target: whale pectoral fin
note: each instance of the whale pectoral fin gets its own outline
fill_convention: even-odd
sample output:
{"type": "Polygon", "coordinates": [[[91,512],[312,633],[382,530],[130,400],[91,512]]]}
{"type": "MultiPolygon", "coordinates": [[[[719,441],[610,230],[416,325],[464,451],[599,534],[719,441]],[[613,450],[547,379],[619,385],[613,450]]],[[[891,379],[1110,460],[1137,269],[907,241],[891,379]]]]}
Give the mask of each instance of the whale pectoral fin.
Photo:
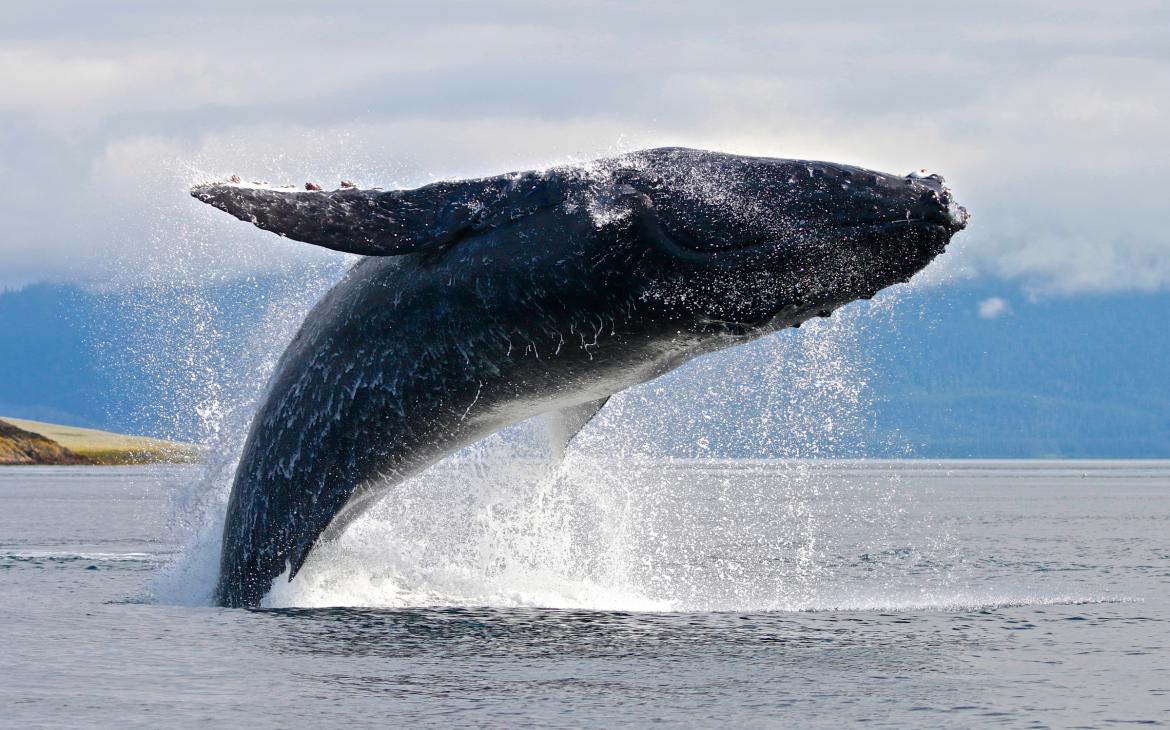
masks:
{"type": "Polygon", "coordinates": [[[385,191],[346,187],[326,193],[313,185],[306,190],[267,188],[233,182],[198,185],[190,191],[193,197],[258,227],[292,239],[340,251],[362,255],[381,256],[440,249],[472,233],[501,226],[564,202],[575,181],[550,173],[524,173],[477,180],[433,183],[416,189],[385,191]]]}
{"type": "Polygon", "coordinates": [[[608,400],[609,396],[544,414],[544,418],[548,426],[554,451],[558,456],[563,454],[573,439],[588,422],[598,413],[608,400]]]}
{"type": "Polygon", "coordinates": [[[294,546],[293,550],[288,557],[288,583],[293,580],[307,559],[309,553],[316,544],[316,539],[303,540],[294,546]]]}
{"type": "Polygon", "coordinates": [[[393,255],[443,247],[472,230],[484,208],[481,197],[492,198],[493,188],[464,183],[437,183],[413,190],[380,191],[345,188],[331,192],[270,189],[230,183],[201,184],[190,191],[193,197],[258,227],[292,239],[340,251],[363,255],[393,255]]]}

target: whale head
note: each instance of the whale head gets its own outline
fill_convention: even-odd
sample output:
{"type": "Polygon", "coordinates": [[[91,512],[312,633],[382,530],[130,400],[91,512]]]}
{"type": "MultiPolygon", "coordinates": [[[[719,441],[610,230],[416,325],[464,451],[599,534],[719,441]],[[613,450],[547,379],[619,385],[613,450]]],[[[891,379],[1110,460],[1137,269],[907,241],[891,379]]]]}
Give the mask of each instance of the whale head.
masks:
{"type": "Polygon", "coordinates": [[[642,197],[642,210],[638,218],[645,236],[657,246],[656,271],[647,277],[645,299],[658,303],[672,323],[737,335],[752,335],[822,316],[851,301],[869,298],[882,289],[907,280],[942,252],[954,234],[966,227],[968,212],[956,203],[942,176],[921,172],[903,176],[825,162],[748,157],[674,148],[635,153],[619,160],[612,173],[620,185],[642,197]]]}

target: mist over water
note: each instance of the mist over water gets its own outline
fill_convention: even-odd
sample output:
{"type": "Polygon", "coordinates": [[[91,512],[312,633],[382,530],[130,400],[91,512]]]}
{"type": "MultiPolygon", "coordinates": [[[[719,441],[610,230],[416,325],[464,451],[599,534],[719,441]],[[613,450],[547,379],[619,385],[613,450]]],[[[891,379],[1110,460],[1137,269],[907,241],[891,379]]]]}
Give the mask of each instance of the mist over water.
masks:
{"type": "MultiPolygon", "coordinates": [[[[188,255],[135,289],[136,297],[129,297],[138,327],[132,352],[137,368],[150,373],[163,384],[156,415],[178,419],[196,418],[203,455],[194,481],[172,485],[172,529],[188,543],[184,552],[159,573],[150,588],[162,601],[193,605],[210,604],[217,574],[222,527],[233,478],[251,421],[280,356],[312,306],[346,270],[354,257],[339,255],[322,259],[314,257],[278,266],[277,278],[235,280],[233,293],[238,312],[225,311],[224,301],[208,293],[206,275],[200,273],[195,256],[188,255]],[[259,315],[240,325],[238,311],[257,311],[259,315]],[[234,341],[235,349],[223,346],[234,341]]],[[[177,246],[180,251],[200,250],[189,245],[192,234],[179,238],[189,244],[177,246]]]]}
{"type": "Polygon", "coordinates": [[[250,423],[285,344],[291,340],[309,308],[333,284],[342,268],[338,266],[308,267],[306,271],[286,277],[280,292],[267,291],[268,301],[235,361],[227,362],[212,345],[212,340],[225,336],[215,308],[210,306],[198,288],[160,288],[155,299],[147,299],[143,309],[142,352],[148,353],[161,344],[163,350],[184,359],[188,369],[166,368],[162,371],[186,373],[189,379],[172,384],[173,401],[164,405],[174,413],[197,413],[205,451],[194,482],[174,485],[173,526],[188,539],[188,547],[179,559],[162,570],[152,589],[164,600],[187,604],[210,604],[217,572],[223,524],[232,483],[250,423]]]}

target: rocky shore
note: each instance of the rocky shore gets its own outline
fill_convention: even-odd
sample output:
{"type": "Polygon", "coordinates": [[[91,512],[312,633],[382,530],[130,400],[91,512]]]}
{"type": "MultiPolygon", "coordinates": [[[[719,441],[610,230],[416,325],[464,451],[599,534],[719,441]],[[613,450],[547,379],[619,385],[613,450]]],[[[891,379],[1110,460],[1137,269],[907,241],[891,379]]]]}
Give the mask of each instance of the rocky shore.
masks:
{"type": "Polygon", "coordinates": [[[187,444],[146,437],[4,417],[0,417],[0,465],[108,465],[191,462],[197,459],[199,454],[197,447],[187,444]]]}
{"type": "Polygon", "coordinates": [[[0,420],[0,465],[83,465],[96,463],[93,459],[73,452],[55,441],[36,433],[24,430],[5,421],[0,420]]]}

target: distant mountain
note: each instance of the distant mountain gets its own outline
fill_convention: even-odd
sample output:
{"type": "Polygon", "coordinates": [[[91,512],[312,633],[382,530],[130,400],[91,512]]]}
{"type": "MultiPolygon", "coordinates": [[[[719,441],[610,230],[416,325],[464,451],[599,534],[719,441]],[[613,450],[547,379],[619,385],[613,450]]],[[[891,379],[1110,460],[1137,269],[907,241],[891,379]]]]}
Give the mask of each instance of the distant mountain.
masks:
{"type": "Polygon", "coordinates": [[[99,367],[93,335],[101,336],[102,323],[116,321],[117,311],[101,299],[74,287],[42,284],[0,294],[0,413],[87,426],[106,424],[111,413],[126,409],[129,401],[115,385],[116,373],[99,367]]]}
{"type": "MultiPolygon", "coordinates": [[[[891,304],[854,304],[844,313],[848,326],[832,333],[834,351],[818,352],[816,336],[786,332],[705,363],[701,360],[644,389],[630,419],[662,449],[684,457],[709,452],[733,455],[984,457],[1170,457],[1169,293],[1101,295],[1033,302],[1007,285],[984,281],[946,287],[906,289],[891,304]]],[[[275,357],[305,304],[280,304],[291,292],[315,294],[304,281],[272,277],[219,282],[200,288],[95,293],[74,286],[41,284],[0,295],[0,414],[193,442],[208,435],[208,411],[250,396],[259,385],[241,373],[275,357]],[[290,319],[260,342],[266,323],[278,316],[290,319]]]]}
{"type": "Polygon", "coordinates": [[[229,282],[197,292],[178,290],[172,292],[144,291],[94,292],[71,285],[39,284],[0,295],[0,413],[35,420],[185,441],[201,437],[198,414],[177,405],[174,392],[189,378],[186,369],[206,366],[167,331],[167,326],[179,328],[193,298],[213,303],[214,311],[199,324],[210,329],[221,323],[223,331],[198,347],[228,353],[238,345],[249,320],[257,318],[263,302],[245,295],[263,287],[254,282],[229,282]]]}
{"type": "Polygon", "coordinates": [[[895,309],[894,326],[887,332],[870,329],[865,343],[874,360],[872,381],[878,430],[898,433],[919,455],[967,457],[1170,457],[1170,294],[1101,295],[1032,302],[1017,295],[1008,313],[990,319],[978,316],[978,302],[988,300],[991,291],[966,288],[921,292],[919,308],[895,309]]]}

